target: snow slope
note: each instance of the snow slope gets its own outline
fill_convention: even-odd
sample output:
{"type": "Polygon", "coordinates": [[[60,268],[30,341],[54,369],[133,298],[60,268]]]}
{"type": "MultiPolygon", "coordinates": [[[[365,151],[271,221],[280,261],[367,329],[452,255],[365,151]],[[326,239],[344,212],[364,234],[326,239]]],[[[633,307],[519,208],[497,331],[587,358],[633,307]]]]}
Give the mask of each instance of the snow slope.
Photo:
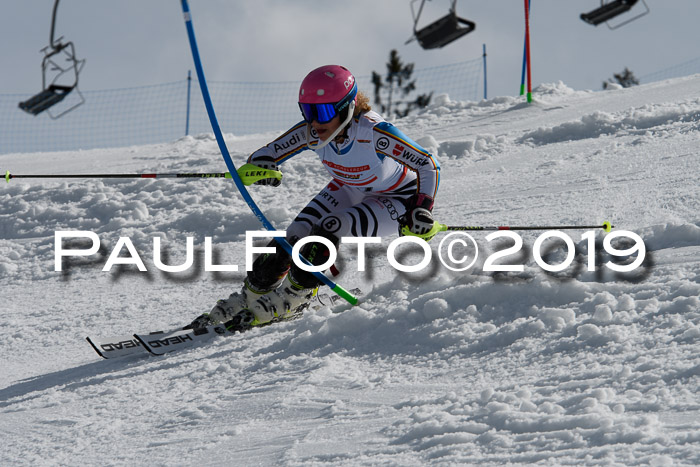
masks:
{"type": "MultiPolygon", "coordinates": [[[[0,465],[400,465],[700,465],[700,100],[700,75],[626,89],[600,92],[575,91],[560,83],[539,86],[530,106],[518,98],[502,97],[480,102],[452,102],[443,95],[427,110],[397,122],[401,129],[441,156],[443,179],[435,213],[440,222],[455,225],[525,225],[600,224],[606,220],[643,238],[647,253],[644,263],[629,273],[613,273],[602,264],[614,258],[603,251],[603,232],[596,232],[596,271],[588,271],[586,231],[566,231],[576,246],[577,258],[564,272],[547,273],[534,261],[533,246],[541,232],[520,232],[524,248],[504,261],[525,266],[521,272],[486,272],[485,257],[511,245],[503,239],[488,243],[485,233],[471,232],[482,252],[476,264],[467,272],[451,272],[435,259],[420,273],[400,273],[387,264],[386,249],[392,238],[368,249],[366,272],[359,272],[353,250],[345,248],[338,283],[366,292],[359,307],[340,305],[304,315],[304,319],[268,327],[169,356],[101,360],[84,340],[86,335],[112,335],[172,328],[185,323],[239,287],[245,265],[244,232],[261,228],[229,180],[14,180],[0,189],[0,283],[2,288],[0,406],[0,465]],[[54,271],[54,233],[63,229],[98,232],[102,247],[97,255],[63,261],[65,272],[54,271]],[[142,273],[133,264],[101,271],[120,237],[129,237],[149,271],[142,273]],[[195,266],[182,273],[164,273],[153,265],[153,236],[162,238],[165,264],[183,264],[187,236],[194,236],[195,266]],[[213,237],[216,264],[238,264],[241,272],[206,272],[203,238],[213,237]]],[[[0,155],[0,169],[18,173],[222,171],[224,166],[212,135],[199,135],[160,145],[72,152],[0,155]]],[[[252,194],[273,223],[283,229],[328,179],[312,152],[283,165],[285,179],[281,188],[255,187],[252,194]]],[[[237,164],[274,135],[228,136],[226,141],[237,164]]],[[[550,265],[566,258],[562,241],[548,248],[550,265]]],[[[416,250],[407,249],[401,256],[407,264],[421,259],[416,250]]],[[[435,254],[442,235],[430,243],[435,254]]]]}

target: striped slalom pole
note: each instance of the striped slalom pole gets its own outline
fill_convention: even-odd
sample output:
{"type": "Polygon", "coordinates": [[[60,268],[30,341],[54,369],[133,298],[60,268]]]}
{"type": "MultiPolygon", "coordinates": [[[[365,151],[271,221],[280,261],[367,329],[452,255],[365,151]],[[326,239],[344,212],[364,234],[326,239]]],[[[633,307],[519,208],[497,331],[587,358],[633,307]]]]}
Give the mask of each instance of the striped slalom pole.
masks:
{"type": "Polygon", "coordinates": [[[525,10],[525,50],[527,69],[527,101],[528,103],[532,102],[532,91],[531,68],[530,40],[529,12],[530,8],[530,0],[524,0],[525,10]]]}
{"type": "MultiPolygon", "coordinates": [[[[520,94],[521,96],[525,95],[526,77],[526,73],[528,60],[527,53],[527,31],[524,35],[522,69],[521,75],[520,94]]],[[[527,6],[528,12],[530,7],[530,1],[527,1],[528,5],[527,6]]]]}

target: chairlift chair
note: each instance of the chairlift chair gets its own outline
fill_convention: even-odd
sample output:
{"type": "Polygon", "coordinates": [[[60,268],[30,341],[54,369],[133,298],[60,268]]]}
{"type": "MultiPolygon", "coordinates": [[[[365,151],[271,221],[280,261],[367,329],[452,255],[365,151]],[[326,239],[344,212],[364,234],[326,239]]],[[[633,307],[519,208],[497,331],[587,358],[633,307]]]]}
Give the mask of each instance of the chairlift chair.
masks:
{"type": "Polygon", "coordinates": [[[423,49],[429,49],[441,48],[467,34],[475,29],[475,23],[466,19],[457,16],[456,9],[456,0],[452,0],[449,13],[445,16],[418,30],[418,23],[426,0],[422,0],[417,13],[415,12],[414,5],[417,0],[411,1],[411,7],[414,23],[414,36],[409,39],[406,43],[407,44],[416,39],[423,49]]]}
{"type": "Polygon", "coordinates": [[[70,42],[62,43],[63,36],[54,41],[54,33],[57,7],[60,0],[56,0],[54,5],[50,39],[50,45],[40,50],[45,54],[42,63],[42,91],[28,99],[18,104],[19,108],[33,115],[37,115],[45,111],[52,119],[56,119],[86,102],[78,88],[78,78],[85,61],[76,59],[74,44],[70,42]],[[74,90],[76,98],[71,104],[54,115],[49,109],[63,100],[74,90]]]}
{"type": "Polygon", "coordinates": [[[629,11],[639,0],[613,0],[606,3],[605,0],[601,0],[601,6],[590,12],[581,14],[580,17],[585,22],[597,26],[602,23],[605,22],[611,30],[616,29],[649,13],[650,11],[648,6],[644,0],[641,1],[645,8],[645,11],[614,26],[610,25],[609,20],[629,11]]]}

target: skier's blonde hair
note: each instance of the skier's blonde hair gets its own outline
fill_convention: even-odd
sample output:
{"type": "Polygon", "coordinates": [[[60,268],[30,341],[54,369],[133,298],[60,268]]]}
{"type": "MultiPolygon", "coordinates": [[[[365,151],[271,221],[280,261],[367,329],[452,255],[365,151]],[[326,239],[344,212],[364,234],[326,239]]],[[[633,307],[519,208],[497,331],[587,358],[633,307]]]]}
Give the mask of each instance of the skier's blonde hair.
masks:
{"type": "Polygon", "coordinates": [[[369,98],[361,91],[358,91],[356,98],[356,103],[354,112],[352,116],[357,116],[361,113],[366,112],[371,110],[371,106],[369,102],[369,98]]]}

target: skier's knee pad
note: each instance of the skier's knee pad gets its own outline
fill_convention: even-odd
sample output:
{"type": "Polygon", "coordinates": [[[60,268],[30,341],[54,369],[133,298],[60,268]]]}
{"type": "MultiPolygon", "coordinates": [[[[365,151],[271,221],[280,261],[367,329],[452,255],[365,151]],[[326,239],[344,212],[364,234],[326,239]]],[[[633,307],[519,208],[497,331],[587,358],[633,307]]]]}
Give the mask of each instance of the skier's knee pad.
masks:
{"type": "Polygon", "coordinates": [[[267,247],[276,247],[276,253],[265,253],[260,255],[253,263],[252,270],[248,272],[246,280],[246,285],[257,293],[263,293],[276,288],[282,281],[290,269],[291,257],[273,238],[267,245],[267,247]]]}
{"type": "MultiPolygon", "coordinates": [[[[306,259],[314,266],[318,266],[327,262],[330,255],[330,249],[326,244],[312,241],[304,245],[300,250],[300,255],[306,259]]],[[[314,275],[313,273],[302,269],[295,264],[291,266],[290,275],[295,283],[305,288],[313,288],[318,287],[321,283],[314,275]]],[[[339,237],[325,229],[322,225],[316,225],[311,232],[311,236],[319,236],[330,240],[336,250],[340,242],[339,237]]]]}

